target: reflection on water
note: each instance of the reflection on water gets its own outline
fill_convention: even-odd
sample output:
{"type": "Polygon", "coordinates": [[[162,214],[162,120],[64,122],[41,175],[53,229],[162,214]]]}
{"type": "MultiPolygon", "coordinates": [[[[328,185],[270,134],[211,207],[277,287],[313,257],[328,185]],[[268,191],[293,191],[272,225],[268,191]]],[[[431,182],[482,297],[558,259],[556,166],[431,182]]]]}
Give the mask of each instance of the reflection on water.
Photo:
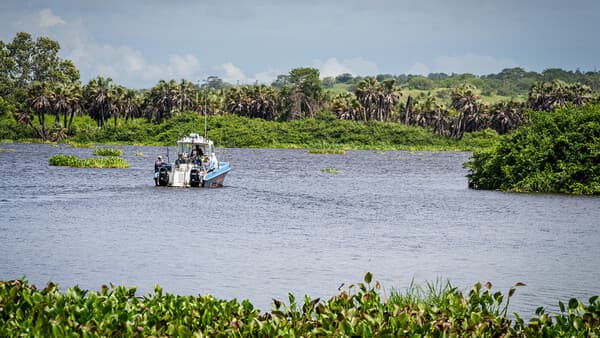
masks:
{"type": "Polygon", "coordinates": [[[121,147],[131,169],[77,169],[47,166],[47,159],[56,152],[90,157],[93,149],[76,149],[63,146],[10,144],[15,151],[0,152],[0,171],[5,174],[0,182],[0,280],[25,277],[34,283],[58,282],[63,288],[78,284],[83,288],[96,289],[107,283],[137,285],[142,293],[150,292],[155,283],[176,294],[212,294],[222,298],[248,298],[264,311],[270,307],[271,298],[286,298],[287,292],[327,298],[335,294],[340,283],[360,282],[365,272],[370,270],[387,290],[404,288],[413,280],[450,279],[454,285],[465,289],[478,281],[492,281],[496,290],[505,291],[516,282],[524,282],[511,303],[511,310],[530,314],[540,304],[555,310],[557,302],[574,296],[586,301],[590,295],[600,294],[600,232],[600,198],[534,194],[516,194],[468,190],[462,163],[468,159],[469,153],[457,153],[347,151],[346,155],[309,155],[305,150],[229,149],[221,156],[234,166],[222,189],[183,189],[154,187],[152,178],[155,155],[166,154],[163,147],[121,147]],[[337,168],[339,174],[322,173],[323,168],[337,168]],[[142,152],[148,156],[134,157],[135,152],[142,152]]]}

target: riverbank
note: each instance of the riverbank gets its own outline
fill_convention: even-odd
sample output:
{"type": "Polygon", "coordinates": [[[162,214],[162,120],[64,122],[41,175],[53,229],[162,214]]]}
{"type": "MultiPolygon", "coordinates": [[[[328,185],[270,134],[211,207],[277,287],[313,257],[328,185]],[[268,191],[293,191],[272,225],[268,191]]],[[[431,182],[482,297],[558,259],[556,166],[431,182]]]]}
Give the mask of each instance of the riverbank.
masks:
{"type": "MultiPolygon", "coordinates": [[[[466,134],[461,140],[440,136],[428,129],[389,122],[358,122],[338,120],[324,113],[319,118],[294,120],[287,122],[268,121],[257,118],[253,119],[231,115],[208,117],[207,122],[208,135],[218,147],[239,148],[260,148],[364,150],[414,150],[437,151],[471,151],[487,149],[501,138],[495,131],[489,130],[466,134]]],[[[142,118],[127,121],[119,120],[116,128],[112,125],[99,129],[90,117],[76,117],[73,126],[73,134],[60,142],[81,146],[95,144],[171,146],[182,133],[203,132],[205,118],[191,111],[172,118],[161,124],[151,123],[142,118]]],[[[28,129],[7,118],[0,120],[0,139],[4,142],[39,142],[28,129]]]]}
{"type": "Polygon", "coordinates": [[[0,336],[28,335],[41,336],[93,335],[108,336],[213,336],[217,335],[252,336],[413,336],[418,335],[451,336],[597,336],[600,332],[600,302],[597,296],[590,298],[588,306],[573,298],[566,303],[559,302],[560,313],[550,314],[540,307],[527,324],[519,314],[513,314],[514,320],[508,317],[510,299],[521,284],[517,283],[506,295],[493,291],[489,282],[484,285],[476,283],[467,296],[449,284],[443,285],[428,284],[424,287],[414,286],[405,292],[393,292],[386,298],[382,295],[380,283],[372,281],[372,274],[366,273],[363,283],[354,284],[328,300],[313,299],[308,296],[298,300],[290,293],[287,301],[273,299],[272,310],[263,313],[247,300],[220,300],[210,295],[200,296],[183,296],[171,294],[156,285],[153,293],[140,297],[136,295],[136,288],[103,285],[100,292],[83,290],[76,286],[63,292],[53,282],[39,290],[24,279],[0,282],[0,336]]]}

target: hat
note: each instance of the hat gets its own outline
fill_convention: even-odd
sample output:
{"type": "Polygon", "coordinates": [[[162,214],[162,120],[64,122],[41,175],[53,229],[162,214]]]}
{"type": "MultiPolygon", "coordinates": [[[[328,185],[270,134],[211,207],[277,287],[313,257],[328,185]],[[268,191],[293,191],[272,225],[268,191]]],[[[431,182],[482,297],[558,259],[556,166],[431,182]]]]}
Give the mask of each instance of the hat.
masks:
{"type": "Polygon", "coordinates": [[[162,155],[161,157],[159,154],[158,159],[162,159],[162,155]]]}

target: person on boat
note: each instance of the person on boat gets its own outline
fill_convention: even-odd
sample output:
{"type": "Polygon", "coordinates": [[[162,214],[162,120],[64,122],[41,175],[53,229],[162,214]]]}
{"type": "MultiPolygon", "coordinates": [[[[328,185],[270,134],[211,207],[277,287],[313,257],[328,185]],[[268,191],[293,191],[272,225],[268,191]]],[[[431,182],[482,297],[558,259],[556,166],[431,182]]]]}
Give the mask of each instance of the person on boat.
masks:
{"type": "Polygon", "coordinates": [[[155,181],[155,185],[158,186],[159,184],[158,179],[159,181],[159,171],[160,167],[162,164],[162,156],[158,156],[157,160],[155,162],[155,175],[154,179],[155,181]]]}
{"type": "Polygon", "coordinates": [[[194,163],[198,164],[201,160],[201,159],[204,155],[202,150],[200,147],[200,145],[196,145],[195,147],[196,148],[192,150],[191,157],[194,163]]]}

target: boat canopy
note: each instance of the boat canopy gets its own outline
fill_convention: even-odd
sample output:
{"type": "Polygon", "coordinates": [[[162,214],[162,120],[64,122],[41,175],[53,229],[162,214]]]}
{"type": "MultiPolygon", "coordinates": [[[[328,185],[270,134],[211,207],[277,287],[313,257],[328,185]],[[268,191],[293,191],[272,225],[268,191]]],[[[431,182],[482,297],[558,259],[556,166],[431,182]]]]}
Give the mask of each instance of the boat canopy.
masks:
{"type": "Polygon", "coordinates": [[[205,154],[210,154],[214,152],[214,145],[212,141],[201,136],[195,133],[192,133],[188,135],[184,135],[177,141],[178,145],[178,154],[190,154],[193,148],[195,148],[197,144],[200,146],[205,154]]]}

